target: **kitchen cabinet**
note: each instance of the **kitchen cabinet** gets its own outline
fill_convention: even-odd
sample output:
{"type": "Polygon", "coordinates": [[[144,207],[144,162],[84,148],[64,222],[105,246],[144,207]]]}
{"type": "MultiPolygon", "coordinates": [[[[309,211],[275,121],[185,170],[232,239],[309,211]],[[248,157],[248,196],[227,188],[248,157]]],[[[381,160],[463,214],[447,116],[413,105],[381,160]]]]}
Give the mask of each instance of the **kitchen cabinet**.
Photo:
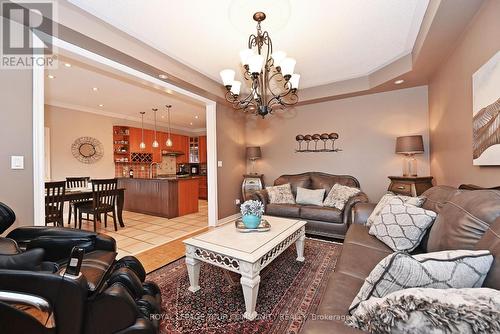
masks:
{"type": "Polygon", "coordinates": [[[139,128],[130,127],[129,129],[130,137],[130,152],[141,152],[140,148],[141,136],[141,129],[139,128]]]}
{"type": "Polygon", "coordinates": [[[177,157],[177,163],[189,163],[189,137],[181,135],[180,134],[178,139],[179,145],[179,151],[185,153],[182,155],[177,157]]]}
{"type": "Polygon", "coordinates": [[[205,136],[200,136],[199,139],[199,162],[203,164],[206,163],[207,163],[207,137],[205,136]]]}
{"type": "Polygon", "coordinates": [[[200,176],[199,179],[199,198],[202,199],[208,199],[208,191],[207,176],[200,176]]]}

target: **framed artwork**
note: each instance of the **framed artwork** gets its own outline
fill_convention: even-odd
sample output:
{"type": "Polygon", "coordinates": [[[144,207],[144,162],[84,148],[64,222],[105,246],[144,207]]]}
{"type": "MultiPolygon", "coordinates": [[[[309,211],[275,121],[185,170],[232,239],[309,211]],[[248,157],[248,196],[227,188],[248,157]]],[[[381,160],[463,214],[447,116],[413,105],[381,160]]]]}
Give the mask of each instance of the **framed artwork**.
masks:
{"type": "Polygon", "coordinates": [[[495,55],[477,70],[472,76],[473,86],[473,165],[500,165],[500,50],[495,55]]]}

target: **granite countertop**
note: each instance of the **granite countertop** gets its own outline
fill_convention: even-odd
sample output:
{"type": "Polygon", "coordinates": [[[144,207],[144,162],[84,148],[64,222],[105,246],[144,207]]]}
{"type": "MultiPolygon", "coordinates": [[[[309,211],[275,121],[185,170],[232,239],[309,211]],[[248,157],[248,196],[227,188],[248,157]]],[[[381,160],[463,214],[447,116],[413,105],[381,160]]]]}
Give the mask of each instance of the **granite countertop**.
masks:
{"type": "Polygon", "coordinates": [[[118,177],[118,179],[127,179],[140,180],[155,181],[153,180],[160,181],[178,181],[187,180],[198,179],[201,177],[197,176],[187,176],[181,177],[171,175],[173,176],[159,176],[151,178],[144,178],[136,177],[132,178],[126,177],[118,177]]]}

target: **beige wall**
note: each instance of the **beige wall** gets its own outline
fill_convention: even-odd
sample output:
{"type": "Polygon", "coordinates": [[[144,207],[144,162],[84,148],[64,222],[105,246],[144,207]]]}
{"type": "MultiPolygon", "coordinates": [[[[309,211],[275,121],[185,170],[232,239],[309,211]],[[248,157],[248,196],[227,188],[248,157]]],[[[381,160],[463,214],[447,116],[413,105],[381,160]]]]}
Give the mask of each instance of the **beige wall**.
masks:
{"type": "MultiPolygon", "coordinates": [[[[51,180],[63,180],[68,176],[89,176],[93,178],[100,178],[115,177],[115,172],[113,157],[113,134],[112,129],[113,125],[120,125],[140,127],[140,123],[127,120],[78,111],[45,105],[45,126],[50,128],[51,165],[51,180]],[[104,157],[94,164],[83,164],[74,158],[71,151],[71,146],[75,139],[82,136],[88,136],[96,138],[103,144],[104,150],[104,157]]],[[[149,124],[145,124],[145,128],[154,128],[149,124]]],[[[166,131],[166,129],[158,128],[158,130],[166,131]]],[[[180,134],[191,135],[188,133],[182,133],[180,134]]],[[[180,133],[178,130],[173,132],[180,133]]]]}
{"type": "Polygon", "coordinates": [[[218,168],[217,184],[218,190],[218,202],[219,218],[223,218],[229,216],[238,212],[238,208],[233,201],[241,198],[241,185],[242,177],[245,172],[245,119],[241,112],[237,112],[227,105],[221,104],[217,104],[217,160],[223,163],[222,167],[218,168]]]}
{"type": "Polygon", "coordinates": [[[289,110],[282,114],[264,119],[252,119],[247,121],[246,140],[248,145],[261,145],[263,158],[257,162],[256,167],[264,176],[266,184],[271,184],[280,174],[290,174],[311,171],[319,171],[334,174],[347,174],[355,176],[360,182],[362,188],[368,195],[372,201],[376,201],[388,187],[388,175],[401,175],[402,164],[401,157],[395,154],[395,138],[402,135],[423,134],[426,153],[418,157],[419,175],[429,175],[428,146],[428,113],[427,86],[406,89],[302,106],[289,110]],[[295,139],[296,134],[311,134],[337,132],[340,136],[335,145],[344,151],[336,153],[294,153],[297,146],[295,139]]]}
{"type": "Polygon", "coordinates": [[[500,0],[490,0],[485,2],[457,44],[456,48],[432,78],[429,87],[430,136],[431,142],[431,172],[440,184],[445,184],[457,186],[462,183],[471,183],[484,186],[500,186],[500,167],[485,167],[473,166],[472,161],[472,74],[495,54],[500,48],[500,0]]]}
{"type": "Polygon", "coordinates": [[[14,226],[27,225],[32,225],[34,216],[33,199],[33,160],[32,83],[32,70],[0,70],[0,121],[2,125],[0,145],[0,201],[8,205],[15,211],[17,218],[14,226]],[[10,158],[13,154],[24,156],[25,170],[10,170],[10,158]]]}

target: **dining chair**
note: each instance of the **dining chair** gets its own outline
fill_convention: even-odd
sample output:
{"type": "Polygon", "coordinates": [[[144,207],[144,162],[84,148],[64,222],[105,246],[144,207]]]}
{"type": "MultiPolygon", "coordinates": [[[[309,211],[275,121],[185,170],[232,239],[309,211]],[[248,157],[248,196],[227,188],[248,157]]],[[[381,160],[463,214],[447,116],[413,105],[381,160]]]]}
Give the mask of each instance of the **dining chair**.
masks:
{"type": "Polygon", "coordinates": [[[93,199],[89,204],[79,205],[78,209],[79,211],[78,216],[79,226],[80,230],[82,225],[82,220],[90,220],[88,219],[83,219],[83,213],[91,214],[94,227],[94,233],[96,230],[96,226],[97,222],[100,218],[101,214],[104,214],[104,223],[107,228],[107,221],[108,213],[111,213],[111,217],[113,218],[115,231],[117,231],[117,215],[116,211],[117,191],[116,193],[117,185],[117,179],[101,179],[100,180],[92,179],[93,199]]]}
{"type": "Polygon", "coordinates": [[[52,223],[56,226],[58,225],[62,227],[64,219],[63,212],[64,207],[65,185],[65,181],[59,181],[57,182],[46,182],[45,185],[45,225],[52,223]]]}
{"type": "MultiPolygon", "coordinates": [[[[66,189],[85,188],[87,187],[91,177],[66,177],[66,189]]],[[[77,227],[77,217],[78,205],[82,203],[86,203],[91,201],[85,199],[80,200],[73,200],[69,202],[68,225],[72,224],[71,223],[71,219],[72,213],[74,214],[75,228],[77,227]]]]}

